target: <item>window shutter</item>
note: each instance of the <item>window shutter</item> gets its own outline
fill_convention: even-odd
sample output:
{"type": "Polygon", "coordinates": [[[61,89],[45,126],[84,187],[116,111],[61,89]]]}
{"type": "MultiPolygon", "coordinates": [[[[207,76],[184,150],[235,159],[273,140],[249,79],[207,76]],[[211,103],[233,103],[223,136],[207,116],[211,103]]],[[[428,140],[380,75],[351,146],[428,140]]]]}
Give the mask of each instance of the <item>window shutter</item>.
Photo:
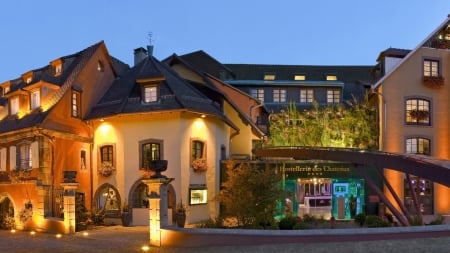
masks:
{"type": "Polygon", "coordinates": [[[36,142],[31,143],[31,150],[32,158],[31,156],[32,162],[32,168],[39,168],[39,148],[38,141],[34,141],[36,142]]]}
{"type": "Polygon", "coordinates": [[[7,149],[5,148],[1,148],[0,151],[0,171],[5,171],[6,169],[6,154],[7,149]]]}
{"type": "Polygon", "coordinates": [[[17,167],[16,160],[17,153],[16,150],[16,146],[11,146],[10,149],[10,169],[12,170],[16,168],[17,167]]]}

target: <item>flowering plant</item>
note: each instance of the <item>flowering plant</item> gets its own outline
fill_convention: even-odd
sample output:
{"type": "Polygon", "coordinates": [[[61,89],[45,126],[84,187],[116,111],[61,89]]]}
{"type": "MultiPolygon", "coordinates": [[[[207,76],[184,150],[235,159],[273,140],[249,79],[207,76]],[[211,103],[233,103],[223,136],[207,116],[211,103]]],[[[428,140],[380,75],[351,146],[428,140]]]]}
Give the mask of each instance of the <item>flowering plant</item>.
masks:
{"type": "Polygon", "coordinates": [[[31,169],[26,169],[16,168],[12,170],[11,170],[10,174],[13,181],[17,182],[28,178],[31,176],[31,169]]]}
{"type": "Polygon", "coordinates": [[[98,174],[104,177],[109,177],[115,170],[115,169],[110,161],[104,161],[103,163],[102,161],[100,168],[98,170],[98,174]]]}
{"type": "Polygon", "coordinates": [[[10,229],[15,228],[15,220],[13,216],[6,215],[1,218],[0,227],[0,228],[5,229],[10,229]]]}
{"type": "Polygon", "coordinates": [[[444,78],[440,76],[424,76],[423,78],[423,82],[425,86],[432,88],[439,88],[443,86],[444,84],[444,78]]]}
{"type": "Polygon", "coordinates": [[[196,171],[206,171],[207,169],[207,164],[206,159],[202,158],[198,158],[194,160],[193,160],[191,164],[191,165],[195,172],[196,171]]]}
{"type": "Polygon", "coordinates": [[[33,212],[31,208],[25,208],[19,211],[19,218],[21,222],[21,223],[25,223],[30,220],[31,220],[32,216],[33,216],[33,212]]]}

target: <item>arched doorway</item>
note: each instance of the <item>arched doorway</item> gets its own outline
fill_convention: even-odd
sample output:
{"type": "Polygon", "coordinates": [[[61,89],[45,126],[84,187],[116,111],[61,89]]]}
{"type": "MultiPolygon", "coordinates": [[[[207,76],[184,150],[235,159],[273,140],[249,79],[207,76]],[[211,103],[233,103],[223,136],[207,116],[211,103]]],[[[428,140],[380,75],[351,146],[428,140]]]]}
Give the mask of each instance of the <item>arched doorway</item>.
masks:
{"type": "Polygon", "coordinates": [[[14,228],[15,224],[14,215],[14,209],[12,201],[7,197],[6,196],[2,196],[1,198],[0,196],[0,228],[3,229],[9,229],[14,228]]]}
{"type": "Polygon", "coordinates": [[[105,212],[105,217],[120,217],[121,213],[121,209],[122,203],[120,195],[116,187],[110,184],[106,183],[99,187],[95,193],[94,197],[94,201],[93,205],[96,210],[101,210],[105,212]]]}
{"type": "MultiPolygon", "coordinates": [[[[132,211],[132,224],[135,226],[142,225],[144,226],[149,225],[148,222],[148,206],[149,202],[148,197],[148,186],[142,182],[142,179],[138,179],[131,188],[128,196],[129,202],[130,207],[132,211]]],[[[167,187],[167,198],[169,218],[173,222],[175,222],[175,218],[174,211],[176,207],[176,195],[174,187],[170,183],[167,187]]]]}

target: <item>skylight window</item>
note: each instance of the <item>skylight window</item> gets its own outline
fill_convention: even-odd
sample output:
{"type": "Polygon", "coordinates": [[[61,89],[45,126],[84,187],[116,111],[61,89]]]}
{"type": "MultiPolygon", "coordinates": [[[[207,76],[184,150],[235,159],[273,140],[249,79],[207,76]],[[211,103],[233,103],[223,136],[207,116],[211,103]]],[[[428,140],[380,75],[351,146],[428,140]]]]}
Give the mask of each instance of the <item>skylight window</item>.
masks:
{"type": "Polygon", "coordinates": [[[326,78],[327,81],[336,81],[337,80],[337,76],[335,75],[327,75],[326,78]]]}
{"type": "Polygon", "coordinates": [[[297,81],[302,81],[306,80],[306,76],[302,74],[298,74],[294,75],[294,80],[297,81]]]}
{"type": "Polygon", "coordinates": [[[264,78],[265,81],[271,81],[275,80],[275,74],[265,74],[263,78],[264,78]]]}

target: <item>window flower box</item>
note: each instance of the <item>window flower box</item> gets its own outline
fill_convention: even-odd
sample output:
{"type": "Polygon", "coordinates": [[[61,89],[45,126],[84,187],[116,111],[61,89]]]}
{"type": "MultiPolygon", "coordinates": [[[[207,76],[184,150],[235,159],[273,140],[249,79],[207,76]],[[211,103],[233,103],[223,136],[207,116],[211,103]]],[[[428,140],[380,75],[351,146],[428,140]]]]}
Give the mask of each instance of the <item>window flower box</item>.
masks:
{"type": "Polygon", "coordinates": [[[31,169],[23,169],[17,168],[10,171],[10,176],[13,182],[18,182],[31,179],[31,169]]]}
{"type": "Polygon", "coordinates": [[[112,174],[115,170],[115,168],[113,167],[111,162],[105,161],[104,163],[103,161],[100,167],[97,172],[98,172],[98,174],[104,177],[108,177],[112,175],[112,174]]]}
{"type": "Polygon", "coordinates": [[[443,77],[425,76],[423,78],[423,84],[428,87],[433,88],[439,88],[443,86],[444,84],[444,79],[443,77]]]}
{"type": "Polygon", "coordinates": [[[410,116],[415,119],[419,121],[427,119],[429,116],[429,111],[421,110],[411,110],[409,113],[410,116]]]}
{"type": "Polygon", "coordinates": [[[202,158],[199,158],[192,161],[191,166],[195,172],[202,172],[207,170],[207,168],[208,168],[206,159],[202,158]]]}

